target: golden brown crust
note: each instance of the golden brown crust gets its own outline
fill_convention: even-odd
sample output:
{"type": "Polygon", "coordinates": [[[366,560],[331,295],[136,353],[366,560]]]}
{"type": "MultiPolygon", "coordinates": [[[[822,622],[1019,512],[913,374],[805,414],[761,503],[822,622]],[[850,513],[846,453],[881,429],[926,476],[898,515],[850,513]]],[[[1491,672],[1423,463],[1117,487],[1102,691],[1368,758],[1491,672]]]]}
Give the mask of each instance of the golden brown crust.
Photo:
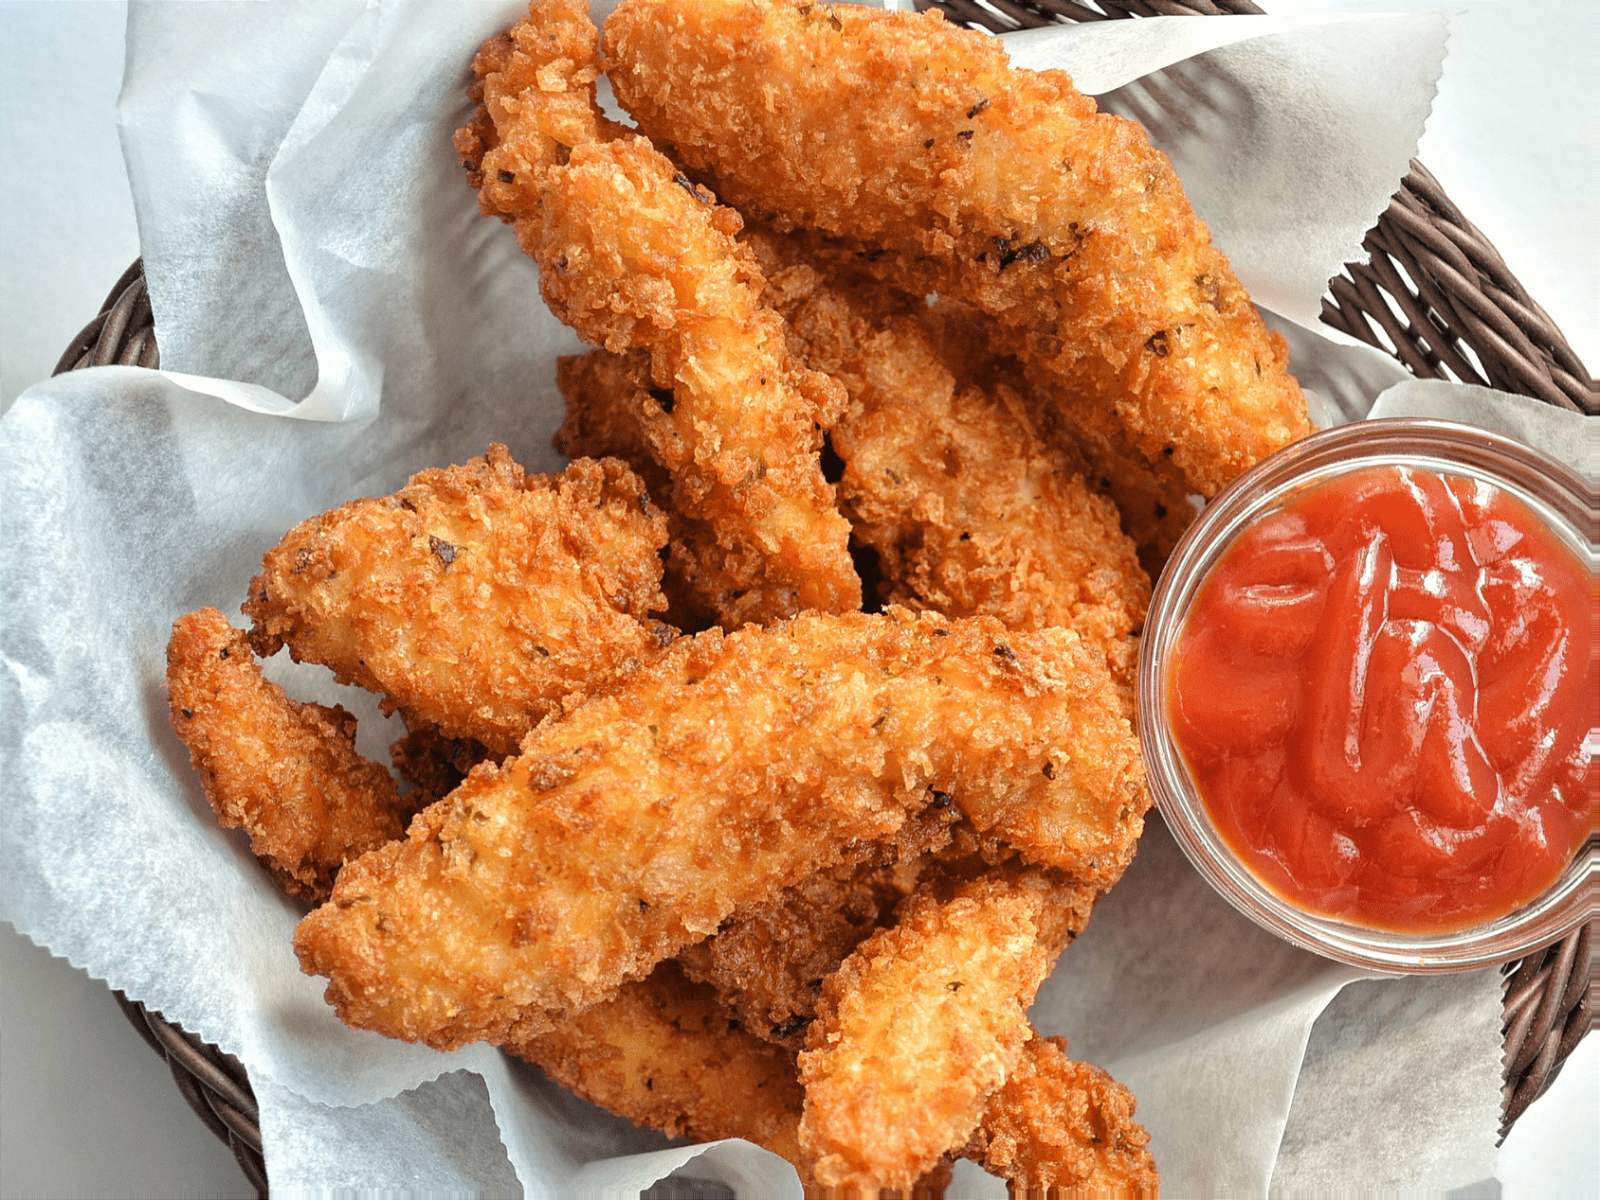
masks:
{"type": "Polygon", "coordinates": [[[729,915],[842,860],[850,842],[884,839],[933,802],[950,803],[977,827],[1089,887],[1109,887],[1129,862],[1148,802],[1136,741],[1102,655],[1069,631],[1009,632],[989,618],[952,621],[894,610],[882,615],[805,616],[779,626],[683,639],[659,662],[640,668],[610,692],[533,731],[516,759],[478,767],[450,798],[419,815],[407,838],[348,867],[330,903],[303,921],[295,939],[306,971],[330,975],[328,996],[347,1023],[442,1047],[542,1033],[559,1013],[580,1011],[684,946],[715,931],[729,915]]]}
{"type": "Polygon", "coordinates": [[[1264,326],[1185,198],[1172,167],[1133,123],[1097,112],[1061,72],[1013,71],[997,41],[926,15],[771,0],[624,0],[606,24],[606,64],[618,98],[643,129],[745,211],[844,237],[882,253],[870,266],[912,294],[936,293],[967,300],[1014,332],[1024,358],[1045,368],[1097,425],[1120,426],[1147,462],[1169,454],[1197,492],[1212,495],[1253,463],[1308,431],[1303,395],[1287,371],[1287,346],[1264,326]]]}
{"type": "Polygon", "coordinates": [[[287,893],[320,903],[328,897],[336,874],[346,861],[400,836],[416,804],[401,798],[395,779],[384,768],[361,757],[354,748],[356,719],[342,708],[295,702],[262,675],[243,631],[234,628],[218,610],[207,607],[176,620],[167,653],[170,711],[174,730],[187,747],[221,826],[247,830],[253,851],[287,893]]]}
{"type": "MultiPolygon", "coordinates": [[[[727,563],[739,569],[738,588],[715,599],[724,625],[775,620],[808,609],[847,611],[860,608],[860,584],[847,551],[848,529],[820,469],[821,432],[843,399],[837,384],[796,364],[788,352],[780,319],[761,303],[760,270],[733,238],[741,223],[738,214],[692,184],[644,139],[597,119],[591,110],[597,34],[580,0],[537,0],[512,34],[513,51],[492,40],[475,67],[498,144],[483,159],[517,158],[511,188],[535,188],[537,201],[485,199],[484,205],[513,217],[520,245],[540,266],[541,291],[552,310],[588,342],[619,352],[633,347],[650,352],[654,382],[675,395],[671,413],[658,413],[647,427],[657,456],[675,478],[674,505],[685,516],[708,524],[727,563]]],[[[484,140],[477,121],[460,135],[469,162],[484,140]]]]}
{"type": "Polygon", "coordinates": [[[905,1188],[968,1140],[983,1114],[988,1097],[1006,1081],[1031,1033],[1025,1012],[1050,965],[1036,923],[1038,895],[989,877],[965,886],[949,901],[918,893],[905,903],[896,924],[863,942],[826,983],[799,1065],[806,1096],[799,1141],[809,1173],[824,1186],[905,1188]]]}
{"type": "Polygon", "coordinates": [[[621,987],[615,996],[561,1022],[547,1034],[506,1043],[506,1050],[540,1066],[556,1081],[586,1099],[643,1126],[699,1141],[743,1137],[793,1162],[800,1161],[797,1135],[802,1099],[793,1053],[754,1037],[728,1018],[710,987],[689,981],[674,962],[665,962],[644,979],[621,987]]]}
{"type": "MultiPolygon", "coordinates": [[[[1050,372],[1036,366],[1028,370],[1012,356],[1027,349],[1024,342],[970,305],[941,294],[931,306],[923,294],[908,295],[873,275],[877,260],[845,241],[804,229],[779,235],[756,222],[744,235],[769,277],[769,296],[812,290],[816,276],[859,295],[877,316],[913,314],[937,349],[941,361],[962,385],[1002,388],[1025,398],[1026,417],[1052,450],[1118,508],[1123,529],[1139,548],[1140,562],[1153,579],[1196,514],[1188,482],[1167,455],[1148,462],[1135,449],[1125,428],[1091,407],[1072,402],[1071,395],[1050,372]],[[770,260],[764,248],[776,239],[788,258],[805,264],[798,269],[770,260]]],[[[822,335],[808,327],[803,354],[811,367],[837,374],[849,341],[822,335]]],[[[789,310],[776,298],[773,303],[788,315],[789,310]]]]}
{"type": "Polygon", "coordinates": [[[565,161],[572,146],[627,136],[628,131],[605,118],[597,102],[594,84],[600,73],[596,32],[582,0],[536,0],[527,19],[485,42],[474,59],[470,98],[480,105],[471,122],[455,134],[454,145],[478,194],[482,214],[527,227],[536,225],[545,202],[545,175],[565,161]],[[523,103],[523,96],[537,97],[537,103],[523,103]]]}
{"type": "Polygon", "coordinates": [[[658,656],[673,631],[646,618],[661,607],[659,550],[666,540],[666,523],[637,478],[618,460],[574,462],[559,476],[526,476],[502,446],[464,465],[424,471],[393,496],[355,501],[304,522],[268,553],[243,610],[255,622],[251,640],[263,655],[286,643],[296,660],[324,663],[341,679],[385,696],[413,728],[435,726],[448,738],[474,738],[499,756],[513,751],[523,735],[574,691],[584,690],[658,656]]]}
{"type": "Polygon", "coordinates": [[[566,401],[566,416],[552,443],[557,450],[571,457],[621,457],[644,479],[652,494],[666,501],[670,543],[661,585],[668,602],[665,618],[683,631],[699,632],[718,624],[736,628],[753,580],[759,579],[764,568],[744,551],[726,549],[709,522],[685,515],[675,502],[676,490],[665,464],[673,456],[659,452],[652,438],[680,440],[666,415],[674,405],[671,391],[653,386],[648,354],[638,350],[619,355],[600,349],[558,360],[558,385],[566,401]]]}
{"type": "Polygon", "coordinates": [[[838,491],[856,538],[877,552],[885,582],[884,601],[961,616],[987,612],[1013,628],[1065,625],[1106,638],[1125,637],[1141,628],[1151,587],[1112,504],[1086,486],[1078,454],[1043,438],[1021,391],[997,363],[962,346],[986,335],[934,315],[925,302],[895,301],[882,287],[807,263],[805,243],[756,227],[744,234],[769,278],[768,297],[785,318],[806,362],[843,382],[852,402],[829,436],[845,467],[838,491]]]}
{"type": "Polygon", "coordinates": [[[1013,1196],[1063,1198],[1124,1197],[1130,1200],[1155,1200],[1160,1190],[1154,1160],[1147,1150],[1149,1135],[1134,1119],[1135,1102],[1130,1092],[1100,1069],[1068,1059],[1065,1039],[1034,1037],[1006,1082],[990,1099],[977,1130],[961,1155],[1007,1180],[1013,1196]]]}

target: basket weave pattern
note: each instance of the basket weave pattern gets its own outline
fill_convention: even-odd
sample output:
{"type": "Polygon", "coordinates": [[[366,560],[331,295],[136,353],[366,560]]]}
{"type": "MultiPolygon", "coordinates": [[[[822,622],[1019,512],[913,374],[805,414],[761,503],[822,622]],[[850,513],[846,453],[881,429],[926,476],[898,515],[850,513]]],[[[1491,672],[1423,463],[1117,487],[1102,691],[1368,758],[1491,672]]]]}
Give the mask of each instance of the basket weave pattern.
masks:
{"type": "MultiPolygon", "coordinates": [[[[1321,310],[1324,323],[1393,355],[1417,376],[1486,385],[1591,415],[1600,414],[1600,389],[1547,314],[1530,298],[1489,242],[1463,216],[1421,164],[1417,162],[1363,244],[1372,261],[1350,264],[1331,282],[1321,310]]],[[[1593,1026],[1591,923],[1544,950],[1501,968],[1509,978],[1504,1002],[1505,1078],[1501,1138],[1554,1080],[1567,1057],[1593,1026]]],[[[201,1120],[232,1149],[246,1177],[263,1198],[269,1193],[256,1100],[243,1064],[117,992],[118,1003],[141,1036],[170,1066],[175,1082],[201,1120]]],[[[1000,32],[1049,24],[1163,15],[1220,15],[1263,11],[1248,0],[984,0],[916,0],[919,10],[938,6],[952,21],[1000,32]]],[[[157,368],[161,360],[141,262],[136,261],[115,284],[100,312],[68,346],[53,374],[107,364],[157,368]]]]}

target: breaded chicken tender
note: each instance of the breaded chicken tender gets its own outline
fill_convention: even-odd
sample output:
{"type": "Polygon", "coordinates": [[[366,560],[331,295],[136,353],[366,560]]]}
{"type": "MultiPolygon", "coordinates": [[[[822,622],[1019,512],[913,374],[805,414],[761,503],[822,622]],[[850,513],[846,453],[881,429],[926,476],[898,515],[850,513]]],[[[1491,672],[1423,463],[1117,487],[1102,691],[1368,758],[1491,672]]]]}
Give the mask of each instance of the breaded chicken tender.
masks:
{"type": "MultiPolygon", "coordinates": [[[[878,554],[887,602],[963,616],[984,612],[1023,629],[1061,623],[1108,638],[1124,637],[1141,627],[1151,587],[1113,504],[1087,487],[1081,452],[1042,438],[1016,384],[992,365],[981,386],[951,374],[939,335],[947,331],[922,302],[890,300],[883,285],[829,279],[802,261],[789,240],[757,228],[744,235],[768,275],[767,300],[785,317],[795,356],[843,383],[851,403],[829,435],[844,466],[838,492],[855,537],[878,554]]],[[[559,377],[569,410],[555,445],[566,454],[616,454],[642,474],[660,469],[641,427],[656,404],[641,361],[598,351],[561,362],[559,377]]],[[[671,518],[673,541],[664,587],[671,599],[668,614],[695,622],[682,572],[705,557],[685,552],[700,532],[681,518],[671,518]]]]}
{"type": "Polygon", "coordinates": [[[508,755],[539,720],[560,708],[563,698],[657,658],[674,631],[647,617],[666,605],[659,588],[666,522],[637,477],[618,460],[574,462],[559,476],[527,476],[501,445],[464,465],[423,471],[393,496],[355,501],[300,524],[268,553],[243,610],[253,621],[252,643],[263,656],[286,644],[295,660],[327,664],[340,680],[386,696],[386,707],[403,712],[408,728],[434,727],[447,738],[473,738],[498,756],[508,755]]]}
{"type": "MultiPolygon", "coordinates": [[[[805,272],[792,269],[800,263],[829,283],[859,295],[876,314],[914,313],[960,387],[977,384],[990,391],[1002,387],[1024,398],[1027,417],[1055,453],[1072,462],[1095,491],[1116,503],[1123,529],[1139,548],[1140,563],[1154,579],[1197,512],[1187,480],[1165,453],[1154,463],[1141,457],[1119,422],[1085,404],[1078,403],[1046,372],[1035,368],[1031,373],[1008,352],[1015,340],[975,307],[946,295],[907,294],[872,273],[881,256],[815,231],[796,229],[782,235],[756,221],[742,235],[769,276],[768,299],[792,320],[785,298],[805,272]],[[781,258],[769,257],[768,247],[780,248],[781,258]]],[[[817,338],[815,329],[798,335],[791,324],[791,343],[813,369],[832,371],[828,337],[817,338]]]]}
{"type": "Polygon", "coordinates": [[[287,893],[320,903],[329,896],[335,876],[345,862],[400,836],[416,805],[400,796],[396,782],[386,769],[361,757],[355,750],[356,719],[343,708],[293,701],[278,685],[264,679],[243,631],[233,627],[219,610],[207,607],[177,619],[168,648],[168,688],[173,729],[188,748],[220,825],[247,830],[253,851],[287,893]]]}
{"type": "Polygon", "coordinates": [[[846,238],[879,255],[870,266],[911,294],[938,293],[971,302],[1009,333],[1020,356],[1046,373],[1092,425],[1107,431],[1118,425],[1147,462],[1170,456],[1196,492],[1211,496],[1254,463],[1309,431],[1303,394],[1287,372],[1287,344],[1268,331],[1189,204],[1170,164],[1134,123],[1098,112],[1063,73],[1012,70],[999,40],[948,25],[934,12],[922,15],[788,0],[623,0],[605,27],[607,67],[616,95],[644,131],[744,212],[846,238]]]}
{"type": "Polygon", "coordinates": [[[986,613],[1017,629],[1067,625],[1108,638],[1124,637],[1142,627],[1151,587],[1113,504],[1090,490],[1077,468],[1082,456],[1046,442],[1018,391],[994,369],[957,378],[942,347],[952,346],[922,300],[894,304],[882,286],[823,273],[803,260],[803,247],[767,230],[751,229],[745,235],[769,279],[768,297],[785,318],[808,364],[842,381],[852,402],[829,436],[844,466],[839,497],[857,538],[878,553],[889,602],[962,616],[986,613]]]}
{"type": "Polygon", "coordinates": [[[825,1187],[904,1188],[967,1141],[984,1113],[988,1097],[1007,1080],[1032,1032],[1025,1012],[1051,964],[1035,923],[1037,896],[999,879],[982,879],[946,903],[921,894],[907,902],[896,924],[865,941],[827,982],[799,1064],[806,1099],[798,1138],[808,1171],[825,1187]]]}
{"type": "Polygon", "coordinates": [[[986,380],[986,387],[1023,398],[1023,412],[1054,452],[1071,461],[1094,491],[1115,503],[1123,530],[1138,548],[1139,560],[1150,579],[1158,578],[1166,560],[1198,512],[1189,483],[1167,455],[1149,463],[1135,449],[1120,424],[1097,421],[1091,408],[1060,397],[1061,387],[1037,370],[1030,372],[1015,359],[1001,352],[1002,339],[996,339],[994,323],[971,306],[942,296],[922,316],[944,360],[958,379],[986,380]]]}
{"type": "Polygon", "coordinates": [[[808,608],[833,612],[860,608],[860,584],[848,553],[848,529],[819,466],[822,434],[844,399],[838,385],[792,361],[778,316],[762,304],[760,271],[734,238],[742,219],[688,180],[644,139],[605,120],[593,102],[599,35],[588,22],[583,0],[534,0],[523,23],[483,47],[474,66],[483,112],[458,136],[457,147],[483,190],[483,210],[514,222],[520,246],[540,265],[541,290],[552,311],[587,341],[619,352],[633,347],[650,352],[654,382],[674,395],[671,412],[658,411],[646,430],[674,481],[672,507],[713,530],[722,573],[738,572],[735,588],[707,598],[728,627],[783,618],[808,608]]]}
{"type": "Polygon", "coordinates": [[[1016,1197],[1126,1196],[1130,1200],[1153,1200],[1159,1194],[1159,1177],[1148,1149],[1149,1135],[1133,1118],[1135,1102],[1130,1092],[1098,1068],[1068,1059],[1065,1039],[1033,1037],[1006,1082],[990,1099],[981,1123],[961,1155],[1005,1179],[1016,1197]]]}
{"type": "Polygon", "coordinates": [[[709,987],[689,981],[671,961],[659,965],[647,978],[623,986],[614,997],[565,1020],[548,1033],[504,1045],[510,1053],[539,1065],[558,1083],[638,1125],[702,1142],[741,1136],[793,1162],[800,1161],[797,1133],[803,1099],[793,1053],[758,1039],[731,1022],[709,987]]]}
{"type": "Polygon", "coordinates": [[[515,759],[480,765],[449,798],[418,815],[406,837],[347,866],[330,902],[301,922],[295,941],[305,971],[329,976],[328,998],[348,1024],[440,1047],[536,1036],[718,927],[731,913],[844,860],[850,842],[886,839],[931,804],[950,804],[976,827],[1087,887],[1108,888],[1130,861],[1148,801],[1138,750],[1120,693],[1098,649],[1067,630],[1009,631],[987,617],[957,621],[895,609],[883,614],[806,615],[781,625],[687,638],[601,696],[534,730],[515,759]]]}
{"type": "MultiPolygon", "coordinates": [[[[557,382],[566,402],[566,418],[552,441],[555,448],[569,457],[617,457],[627,462],[646,483],[653,496],[671,498],[674,493],[671,475],[649,434],[675,436],[664,415],[673,408],[672,392],[653,386],[648,354],[638,350],[618,355],[599,348],[585,354],[557,359],[557,382]]],[[[666,510],[670,542],[661,585],[668,602],[665,617],[676,627],[693,633],[721,624],[737,627],[730,617],[729,598],[744,595],[749,581],[764,570],[760,557],[724,549],[715,530],[707,521],[688,516],[671,506],[666,510]]]]}

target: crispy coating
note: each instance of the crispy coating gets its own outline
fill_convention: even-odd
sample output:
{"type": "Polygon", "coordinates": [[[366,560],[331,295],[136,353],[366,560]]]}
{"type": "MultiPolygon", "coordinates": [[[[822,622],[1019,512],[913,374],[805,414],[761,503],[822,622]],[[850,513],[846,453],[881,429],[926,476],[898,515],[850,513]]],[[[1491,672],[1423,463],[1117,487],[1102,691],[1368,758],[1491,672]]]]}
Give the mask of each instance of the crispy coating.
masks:
{"type": "Polygon", "coordinates": [[[547,201],[546,176],[566,161],[570,147],[630,136],[629,131],[606,118],[596,99],[595,83],[600,71],[596,31],[585,4],[577,0],[544,0],[531,5],[529,17],[486,42],[475,57],[469,98],[479,106],[469,124],[456,132],[453,143],[477,192],[481,212],[532,231],[547,201]]]}
{"type": "MultiPolygon", "coordinates": [[[[1003,388],[1024,397],[1027,417],[1055,453],[1063,457],[1100,493],[1116,503],[1123,528],[1139,548],[1140,562],[1154,579],[1198,510],[1190,499],[1193,490],[1167,454],[1147,462],[1120,423],[1076,400],[1047,369],[1025,367],[1012,355],[1025,351],[1026,345],[971,305],[942,294],[931,305],[922,293],[907,294],[871,274],[880,256],[864,254],[847,242],[808,230],[794,230],[779,236],[757,222],[744,234],[769,276],[769,297],[783,295],[804,272],[787,273],[764,252],[769,245],[784,247],[784,259],[805,264],[828,281],[866,297],[870,308],[877,314],[913,313],[938,351],[942,363],[962,385],[978,383],[988,390],[1003,388]]],[[[836,364],[825,354],[807,355],[808,365],[828,372],[836,364]]],[[[827,345],[812,329],[807,338],[809,345],[827,345]]],[[[788,313],[778,298],[772,302],[788,313]]]]}
{"type": "MultiPolygon", "coordinates": [[[[986,612],[1017,628],[1064,624],[1108,638],[1123,637],[1141,627],[1151,586],[1113,503],[1090,489],[1082,473],[1087,463],[1075,443],[1041,436],[1024,396],[1029,389],[1016,370],[955,348],[983,335],[863,279],[830,279],[803,261],[793,240],[758,228],[745,233],[769,279],[767,299],[786,319],[795,356],[844,384],[851,403],[829,434],[844,467],[838,491],[856,539],[876,552],[884,580],[881,600],[960,616],[986,612]],[[954,375],[950,360],[969,374],[954,375]]],[[[617,454],[647,479],[662,471],[642,430],[645,414],[671,397],[653,394],[641,359],[597,351],[560,362],[559,376],[569,409],[555,446],[567,455],[617,454]]],[[[672,515],[672,548],[664,583],[671,618],[681,626],[702,627],[710,622],[695,607],[688,572],[720,569],[714,556],[691,550],[707,541],[694,523],[672,515]]]]}
{"type": "Polygon", "coordinates": [[[1309,431],[1302,392],[1287,372],[1287,345],[1267,329],[1186,199],[1173,169],[1136,124],[1098,112],[1062,72],[1013,71],[998,40],[925,15],[778,0],[624,0],[606,24],[605,51],[615,94],[643,130],[744,211],[841,236],[883,253],[872,266],[913,294],[939,293],[969,301],[1013,332],[1025,359],[1047,370],[1102,429],[1120,425],[1147,462],[1169,454],[1196,491],[1210,496],[1263,457],[1309,431]]]}
{"type": "Polygon", "coordinates": [[[919,893],[904,905],[897,924],[864,941],[827,982],[799,1064],[806,1099],[798,1137],[810,1173],[825,1186],[906,1187],[953,1150],[965,1145],[983,1114],[989,1096],[1007,1080],[1031,1033],[1025,1011],[1051,965],[1036,926],[1037,895],[988,877],[968,885],[949,902],[919,893]]]}
{"type": "Polygon", "coordinates": [[[539,719],[558,710],[563,698],[658,656],[673,631],[646,616],[666,605],[659,586],[666,522],[635,475],[618,460],[574,462],[559,476],[526,476],[501,445],[464,465],[423,471],[392,497],[358,500],[302,523],[268,554],[243,609],[254,622],[252,642],[263,656],[286,644],[297,661],[325,663],[340,678],[386,696],[386,706],[403,712],[409,728],[436,727],[448,738],[473,738],[498,755],[509,754],[539,719]]]}
{"type": "Polygon", "coordinates": [[[562,1022],[546,1034],[507,1043],[506,1050],[540,1066],[556,1081],[586,1099],[646,1127],[702,1142],[741,1136],[793,1162],[799,1162],[798,1129],[802,1099],[793,1053],[758,1039],[729,1020],[710,987],[687,980],[676,963],[663,962],[645,979],[624,985],[614,997],[562,1022]]]}
{"type": "Polygon", "coordinates": [[[764,567],[722,547],[710,523],[685,515],[671,500],[675,493],[672,478],[646,429],[659,436],[673,432],[664,415],[674,405],[671,391],[653,386],[648,354],[637,350],[618,355],[600,348],[584,354],[557,359],[557,380],[566,402],[566,416],[552,444],[568,458],[618,456],[641,476],[653,496],[666,498],[669,541],[661,588],[668,601],[665,618],[680,629],[694,633],[721,624],[736,627],[729,619],[731,598],[741,595],[764,567]]]}
{"type": "Polygon", "coordinates": [[[485,133],[481,116],[461,134],[458,148],[485,190],[483,206],[514,221],[520,246],[540,265],[541,291],[553,311],[587,341],[618,352],[633,347],[650,352],[654,383],[673,392],[672,410],[654,412],[646,430],[674,480],[673,507],[714,530],[726,572],[738,571],[737,588],[710,598],[727,627],[791,616],[804,609],[848,611],[860,608],[860,583],[848,554],[848,529],[820,468],[822,433],[844,399],[836,383],[792,361],[779,317],[761,302],[762,280],[751,256],[733,239],[742,219],[689,181],[645,140],[598,118],[592,99],[598,33],[590,26],[582,47],[574,30],[587,19],[583,0],[535,0],[526,19],[508,35],[486,44],[475,64],[477,90],[494,135],[485,133]],[[509,174],[515,197],[494,192],[509,174]]]}
{"type": "Polygon", "coordinates": [[[1155,1162],[1147,1150],[1149,1135],[1133,1118],[1135,1102],[1130,1092],[1098,1068],[1068,1059],[1065,1039],[1033,1037],[1006,1082],[990,1099],[980,1125],[961,1155],[1007,1180],[1012,1195],[1020,1198],[1113,1196],[1152,1200],[1160,1193],[1155,1162]]]}
{"type": "Polygon", "coordinates": [[[343,708],[295,702],[277,685],[264,679],[243,631],[234,628],[218,610],[206,607],[176,620],[168,649],[168,683],[172,726],[189,751],[220,825],[247,830],[253,851],[287,893],[321,903],[330,893],[335,876],[346,861],[400,836],[416,805],[401,797],[395,779],[382,767],[363,758],[355,750],[356,719],[343,708]]]}
{"type": "Polygon", "coordinates": [[[996,337],[995,324],[969,305],[942,296],[936,305],[926,308],[922,319],[933,331],[933,340],[958,378],[988,380],[988,386],[1024,398],[1024,412],[1049,446],[1076,466],[1093,490],[1115,503],[1124,531],[1138,548],[1139,560],[1150,579],[1157,578],[1170,554],[1198,511],[1191,499],[1192,488],[1168,455],[1151,463],[1138,453],[1120,424],[1096,421],[1091,407],[1060,398],[1061,385],[1040,368],[1030,370],[1001,350],[1006,339],[996,337]]]}
{"type": "Polygon", "coordinates": [[[1018,629],[1065,624],[1109,639],[1141,628],[1151,587],[1112,503],[1091,491],[1078,469],[1082,456],[1045,441],[1017,388],[969,351],[961,362],[946,323],[935,320],[925,302],[895,303],[882,286],[819,271],[803,259],[803,246],[758,227],[745,235],[768,277],[771,302],[784,316],[808,363],[842,381],[852,402],[829,436],[844,466],[839,495],[857,538],[878,552],[888,601],[958,616],[987,613],[1018,629]],[[970,372],[958,379],[949,359],[970,372]]]}
{"type": "Polygon", "coordinates": [[[729,915],[842,860],[851,841],[884,839],[932,803],[949,803],[978,828],[1089,887],[1108,888],[1130,861],[1148,801],[1138,751],[1119,691],[1097,649],[1068,630],[1008,631],[990,618],[956,621],[894,609],[883,614],[807,615],[777,626],[687,638],[605,694],[534,730],[516,759],[478,766],[449,799],[420,813],[404,840],[347,866],[330,902],[302,922],[295,940],[305,971],[329,976],[328,998],[348,1024],[444,1048],[543,1033],[562,1012],[579,1012],[683,947],[714,932],[729,915]]]}

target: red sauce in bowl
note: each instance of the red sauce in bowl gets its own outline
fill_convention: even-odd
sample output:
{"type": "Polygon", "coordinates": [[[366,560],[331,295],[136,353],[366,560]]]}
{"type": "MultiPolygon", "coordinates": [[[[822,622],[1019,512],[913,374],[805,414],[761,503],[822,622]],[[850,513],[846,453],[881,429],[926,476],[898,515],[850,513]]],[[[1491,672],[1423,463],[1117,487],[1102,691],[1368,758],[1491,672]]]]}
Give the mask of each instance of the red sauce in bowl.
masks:
{"type": "Polygon", "coordinates": [[[1268,887],[1304,910],[1354,924],[1405,933],[1443,933],[1468,928],[1514,910],[1539,896],[1559,877],[1594,825],[1596,775],[1583,746],[1589,729],[1599,723],[1595,655],[1596,585],[1584,562],[1519,499],[1479,479],[1385,465],[1357,470],[1312,486],[1244,531],[1202,583],[1169,662],[1167,705],[1172,732],[1218,834],[1268,887]]]}

